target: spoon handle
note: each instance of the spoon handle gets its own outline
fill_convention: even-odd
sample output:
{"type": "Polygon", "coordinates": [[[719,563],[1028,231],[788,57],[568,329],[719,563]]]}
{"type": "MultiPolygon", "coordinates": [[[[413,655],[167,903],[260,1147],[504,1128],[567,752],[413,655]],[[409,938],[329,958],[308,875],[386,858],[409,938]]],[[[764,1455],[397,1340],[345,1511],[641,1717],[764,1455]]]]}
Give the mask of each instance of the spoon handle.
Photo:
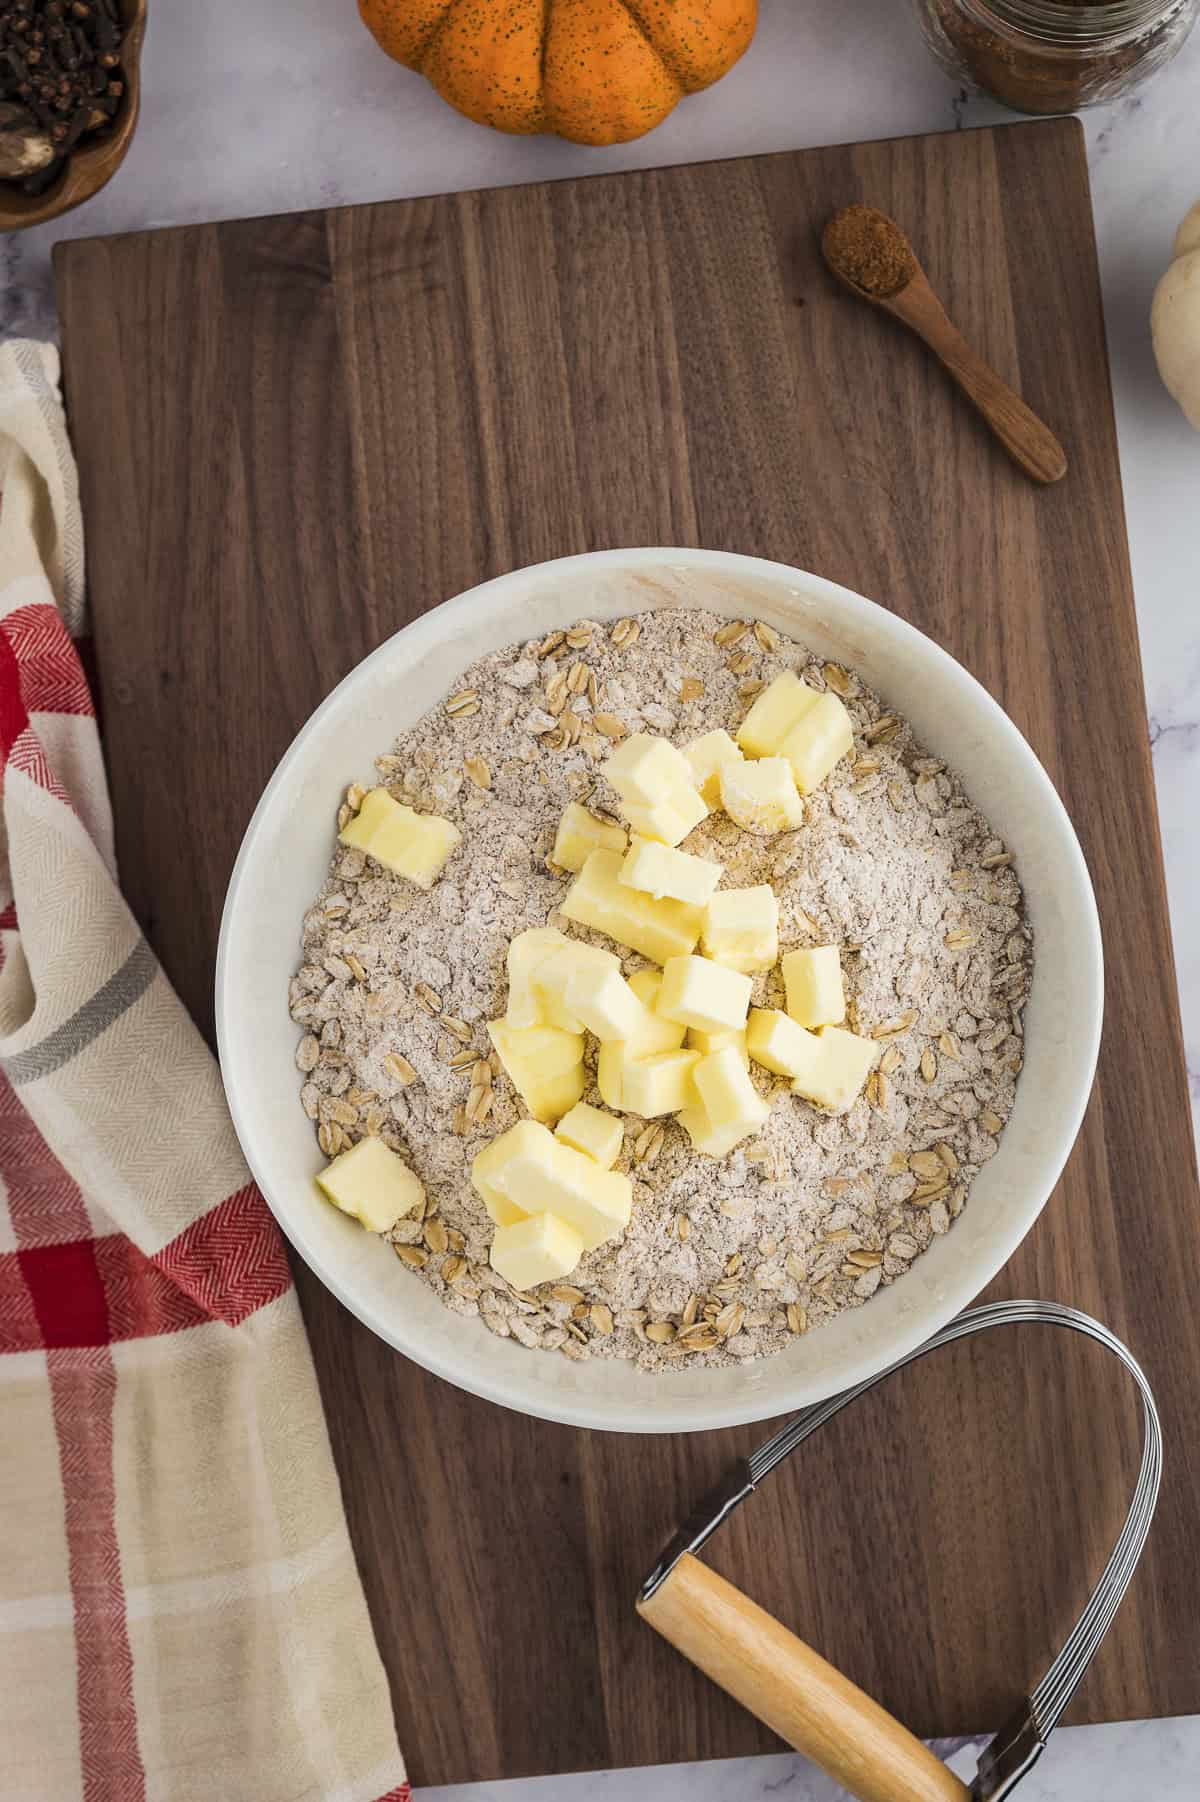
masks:
{"type": "Polygon", "coordinates": [[[907,320],[928,345],[1016,463],[1034,480],[1046,484],[1058,481],[1067,471],[1067,459],[1062,445],[1046,425],[966,341],[944,313],[907,320]]]}

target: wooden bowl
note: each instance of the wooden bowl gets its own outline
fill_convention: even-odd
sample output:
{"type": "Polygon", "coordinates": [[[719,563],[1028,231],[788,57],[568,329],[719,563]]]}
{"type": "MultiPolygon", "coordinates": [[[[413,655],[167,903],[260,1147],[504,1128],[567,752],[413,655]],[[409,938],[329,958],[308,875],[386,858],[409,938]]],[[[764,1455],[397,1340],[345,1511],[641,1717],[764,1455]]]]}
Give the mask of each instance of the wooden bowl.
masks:
{"type": "Polygon", "coordinates": [[[87,201],[108,183],[124,159],[136,127],[140,101],[140,61],[146,22],[147,0],[120,0],[119,8],[125,33],[121,49],[121,75],[125,85],[120,106],[110,125],[104,132],[81,142],[68,156],[65,165],[49,188],[36,195],[23,194],[16,182],[0,181],[0,231],[16,230],[53,220],[87,201]]]}

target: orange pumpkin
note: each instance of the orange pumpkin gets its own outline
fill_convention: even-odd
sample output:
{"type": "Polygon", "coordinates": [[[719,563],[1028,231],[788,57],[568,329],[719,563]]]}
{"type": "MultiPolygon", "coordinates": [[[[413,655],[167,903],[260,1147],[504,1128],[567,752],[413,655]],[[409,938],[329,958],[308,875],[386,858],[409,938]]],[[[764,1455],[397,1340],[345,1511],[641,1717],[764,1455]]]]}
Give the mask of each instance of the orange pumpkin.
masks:
{"type": "Polygon", "coordinates": [[[396,60],[421,72],[448,103],[478,123],[516,134],[552,133],[583,144],[606,145],[637,138],[658,125],[684,96],[716,82],[746,50],[755,30],[758,0],[358,0],[361,16],[382,47],[396,60]]]}

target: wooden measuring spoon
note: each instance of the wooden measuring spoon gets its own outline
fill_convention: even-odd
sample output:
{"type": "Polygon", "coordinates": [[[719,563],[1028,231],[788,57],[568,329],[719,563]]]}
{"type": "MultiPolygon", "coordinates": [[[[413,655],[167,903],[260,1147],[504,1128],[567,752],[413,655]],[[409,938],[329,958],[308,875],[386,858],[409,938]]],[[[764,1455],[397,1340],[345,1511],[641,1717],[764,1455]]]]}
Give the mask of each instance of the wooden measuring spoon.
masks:
{"type": "Polygon", "coordinates": [[[857,205],[843,209],[828,222],[822,236],[822,251],[832,272],[853,294],[895,317],[922,339],[979,412],[1012,459],[1035,481],[1053,484],[1067,472],[1067,459],[1062,446],[1046,425],[971,347],[950,320],[907,239],[895,222],[876,209],[857,205]]]}

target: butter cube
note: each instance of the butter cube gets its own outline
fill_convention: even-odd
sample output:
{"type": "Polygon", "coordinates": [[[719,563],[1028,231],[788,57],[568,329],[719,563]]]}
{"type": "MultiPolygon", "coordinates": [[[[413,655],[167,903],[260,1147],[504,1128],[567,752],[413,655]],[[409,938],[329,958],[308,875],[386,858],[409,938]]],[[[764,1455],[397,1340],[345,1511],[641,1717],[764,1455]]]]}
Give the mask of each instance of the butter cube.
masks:
{"type": "Polygon", "coordinates": [[[610,1169],[619,1155],[623,1144],[623,1127],[620,1120],[588,1104],[579,1102],[559,1122],[555,1130],[556,1137],[574,1149],[589,1157],[604,1169],[610,1169]]]}
{"type": "Polygon", "coordinates": [[[577,1016],[585,1028],[603,1041],[626,1040],[635,1037],[642,1026],[646,1010],[622,975],[618,963],[615,969],[593,965],[584,966],[575,973],[567,987],[566,1004],[571,1013],[577,1016]]]}
{"type": "Polygon", "coordinates": [[[784,956],[781,967],[785,985],[787,1014],[804,1028],[814,1028],[829,1024],[840,1024],[845,1018],[845,999],[839,951],[833,945],[791,951],[784,956]]]}
{"type": "Polygon", "coordinates": [[[694,1106],[679,1111],[678,1120],[687,1132],[695,1150],[703,1154],[716,1158],[724,1157],[756,1128],[746,1126],[740,1123],[719,1129],[714,1127],[703,1106],[694,1106]]]}
{"type": "MultiPolygon", "coordinates": [[[[489,1174],[489,1180],[504,1196],[529,1214],[548,1213],[557,1215],[580,1235],[585,1249],[592,1249],[627,1227],[632,1207],[632,1184],[626,1175],[601,1167],[592,1158],[557,1139],[546,1130],[521,1132],[518,1126],[496,1142],[507,1146],[505,1155],[489,1174]]],[[[520,1127],[533,1128],[534,1122],[521,1122],[520,1127]]]]}
{"type": "Polygon", "coordinates": [[[409,808],[402,808],[403,819],[389,821],[372,837],[367,854],[385,867],[409,880],[422,889],[430,889],[461,840],[460,830],[449,821],[434,815],[419,815],[409,808]]]}
{"type": "Polygon", "coordinates": [[[550,1028],[512,1029],[503,1020],[488,1023],[488,1033],[502,1063],[511,1076],[510,1063],[518,1066],[524,1062],[536,1059],[540,1074],[559,1074],[574,1067],[583,1058],[583,1040],[581,1035],[550,1028]]]}
{"type": "Polygon", "coordinates": [[[629,839],[625,828],[613,822],[601,819],[580,804],[572,801],[563,813],[551,853],[551,861],[563,869],[578,873],[592,850],[605,849],[624,853],[629,839]]]}
{"type": "Polygon", "coordinates": [[[625,1110],[623,1085],[624,1073],[630,1060],[626,1045],[618,1040],[600,1044],[596,1066],[596,1082],[601,1098],[609,1108],[619,1111],[625,1110]]]}
{"type": "Polygon", "coordinates": [[[340,844],[366,850],[374,833],[390,818],[399,812],[399,807],[386,788],[381,786],[370,790],[365,796],[358,812],[338,835],[340,844]]]}
{"type": "Polygon", "coordinates": [[[700,736],[683,749],[692,773],[692,783],[710,809],[720,806],[720,772],[723,764],[742,762],[742,752],[725,730],[718,729],[700,736]]]}
{"type": "Polygon", "coordinates": [[[762,757],[759,761],[724,765],[721,772],[721,795],[723,808],[735,822],[745,830],[764,835],[798,828],[804,821],[803,804],[792,773],[792,765],[783,757],[762,757]]]}
{"type": "MultiPolygon", "coordinates": [[[[625,1075],[630,1066],[681,1050],[687,1028],[660,1017],[647,1004],[643,1021],[635,1035],[624,1041],[609,1041],[601,1044],[597,1060],[596,1076],[597,1086],[606,1105],[620,1111],[633,1107],[625,1093],[625,1075]]],[[[652,999],[657,987],[662,986],[659,972],[643,971],[628,979],[631,989],[636,985],[640,1000],[648,994],[652,999]],[[639,978],[653,977],[654,984],[638,983],[639,978]]],[[[637,1092],[645,1098],[644,1082],[637,1092]]]]}
{"type": "Polygon", "coordinates": [[[511,1224],[497,1226],[490,1252],[491,1267],[518,1291],[526,1291],[542,1283],[557,1280],[572,1273],[585,1249],[580,1235],[561,1219],[549,1213],[540,1213],[511,1224]]]}
{"type": "Polygon", "coordinates": [[[638,1031],[626,1041],[627,1052],[629,1057],[646,1057],[677,1049],[683,1046],[686,1028],[657,1014],[657,1001],[662,987],[662,972],[656,969],[646,968],[636,972],[628,978],[629,986],[647,1010],[647,1015],[639,1024],[638,1031]]]}
{"type": "Polygon", "coordinates": [[[591,853],[562,902],[560,911],[570,920],[604,933],[659,964],[671,957],[692,951],[700,937],[701,911],[674,900],[657,900],[621,884],[619,877],[623,858],[616,852],[601,850],[591,853]]]}
{"type": "Polygon", "coordinates": [[[786,671],[775,678],[755,700],[737,733],[737,743],[749,758],[764,758],[775,754],[788,734],[817,702],[819,695],[792,672],[786,671]]]}
{"type": "Polygon", "coordinates": [[[768,883],[747,888],[718,891],[711,898],[706,908],[702,933],[702,946],[704,954],[732,969],[747,973],[772,969],[777,960],[779,907],[776,895],[768,883]]]}
{"type": "Polygon", "coordinates": [[[503,1020],[488,1023],[488,1032],[502,1065],[536,1121],[557,1119],[580,1099],[585,1085],[582,1035],[547,1027],[514,1029],[503,1020]]]}
{"type": "Polygon", "coordinates": [[[419,815],[412,809],[394,801],[384,788],[369,791],[358,814],[339,836],[343,843],[357,846],[382,865],[426,890],[430,888],[461,839],[461,832],[451,822],[435,815],[419,815]]]}
{"type": "Polygon", "coordinates": [[[562,901],[560,910],[569,920],[617,938],[617,927],[627,927],[640,910],[640,898],[619,883],[623,857],[615,851],[597,850],[588,856],[562,901]]]}
{"type": "Polygon", "coordinates": [[[687,1045],[705,1057],[729,1045],[733,1046],[744,1064],[749,1066],[749,1054],[746,1031],[727,1029],[711,1032],[692,1028],[687,1031],[687,1045]]]}
{"type": "Polygon", "coordinates": [[[535,1120],[556,1121],[580,1099],[586,1087],[586,1072],[582,1062],[569,1070],[550,1076],[538,1078],[525,1100],[535,1120]]]}
{"type": "Polygon", "coordinates": [[[363,850],[381,864],[428,890],[462,837],[453,823],[433,815],[419,815],[412,809],[396,802],[384,787],[377,787],[366,794],[358,813],[339,834],[340,843],[363,850]]]}
{"type": "Polygon", "coordinates": [[[757,1093],[735,1047],[726,1046],[699,1061],[694,1072],[694,1081],[701,1105],[712,1127],[718,1133],[740,1127],[742,1137],[758,1129],[768,1119],[769,1107],[757,1093]]]}
{"type": "Polygon", "coordinates": [[[552,928],[531,928],[517,935],[510,943],[506,957],[509,991],[505,1021],[511,1027],[524,1029],[553,1023],[547,1019],[543,1000],[535,988],[533,978],[538,967],[551,954],[571,943],[564,934],[552,928]]]}
{"type": "Polygon", "coordinates": [[[622,800],[622,808],[633,831],[644,838],[675,847],[708,815],[708,807],[695,788],[682,786],[668,792],[651,805],[622,800]]]}
{"type": "Polygon", "coordinates": [[[723,866],[709,859],[689,854],[655,841],[635,838],[623,862],[620,877],[622,884],[660,899],[667,897],[701,908],[707,904],[723,873],[723,866]]]}
{"type": "Polygon", "coordinates": [[[332,1160],[316,1179],[319,1188],[339,1210],[358,1219],[370,1232],[382,1233],[389,1230],[424,1198],[424,1188],[415,1174],[398,1155],[376,1138],[365,1137],[332,1160]]]}
{"type": "Polygon", "coordinates": [[[853,749],[853,725],[847,710],[835,695],[825,692],[789,733],[780,747],[780,755],[789,761],[797,788],[801,794],[811,793],[825,778],[841,758],[853,749]]]}
{"type": "Polygon", "coordinates": [[[820,1043],[816,1036],[799,1025],[785,1013],[770,1009],[753,1009],[750,1015],[747,1031],[747,1044],[749,1052],[756,1062],[776,1074],[801,1081],[818,1080],[821,1067],[820,1043]]]}
{"type": "Polygon", "coordinates": [[[817,1071],[796,1079],[791,1086],[795,1092],[835,1113],[846,1112],[857,1099],[881,1049],[877,1042],[864,1039],[837,1026],[825,1026],[815,1035],[820,1049],[820,1064],[817,1071]]]}
{"type": "Polygon", "coordinates": [[[658,997],[657,1012],[686,1026],[709,1032],[742,1028],[745,1024],[753,987],[750,976],[731,970],[704,957],[689,955],[669,959],[664,968],[662,987],[658,997]]]}
{"type": "Polygon", "coordinates": [[[603,765],[603,774],[625,801],[647,806],[652,805],[674,790],[692,787],[691,768],[684,756],[664,738],[638,732],[626,738],[603,765]]]}
{"type": "Polygon", "coordinates": [[[471,1167],[471,1180],[493,1222],[499,1226],[511,1225],[527,1217],[526,1211],[508,1199],[497,1181],[512,1153],[512,1147],[516,1134],[545,1131],[532,1120],[525,1120],[485,1146],[473,1159],[471,1167]]]}
{"type": "Polygon", "coordinates": [[[577,1033],[584,1029],[584,1024],[567,999],[568,990],[576,977],[586,970],[608,970],[620,975],[620,961],[611,953],[568,937],[560,947],[552,950],[533,972],[532,982],[547,1024],[563,1031],[577,1033]]]}
{"type": "Polygon", "coordinates": [[[701,1060],[698,1052],[683,1049],[651,1057],[627,1061],[622,1068],[623,1109],[650,1119],[696,1104],[696,1094],[693,1084],[693,1072],[701,1060]]]}

